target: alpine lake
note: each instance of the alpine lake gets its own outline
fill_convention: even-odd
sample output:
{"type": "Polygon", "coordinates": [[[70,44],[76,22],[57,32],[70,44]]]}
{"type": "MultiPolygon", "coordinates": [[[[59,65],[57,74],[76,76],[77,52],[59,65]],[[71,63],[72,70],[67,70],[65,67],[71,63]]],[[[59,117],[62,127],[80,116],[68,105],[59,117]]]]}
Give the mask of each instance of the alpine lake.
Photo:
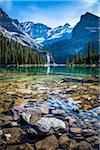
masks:
{"type": "Polygon", "coordinates": [[[94,67],[78,67],[58,66],[47,66],[15,67],[10,67],[0,68],[0,149],[9,150],[46,150],[98,150],[100,142],[99,137],[99,130],[100,124],[99,119],[99,89],[100,91],[99,82],[99,69],[94,67]]]}

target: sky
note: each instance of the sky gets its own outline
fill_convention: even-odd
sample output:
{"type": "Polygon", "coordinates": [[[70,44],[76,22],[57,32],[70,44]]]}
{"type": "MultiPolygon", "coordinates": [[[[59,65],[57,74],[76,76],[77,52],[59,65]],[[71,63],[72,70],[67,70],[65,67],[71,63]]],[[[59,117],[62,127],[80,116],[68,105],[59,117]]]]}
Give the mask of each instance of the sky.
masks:
{"type": "Polygon", "coordinates": [[[100,16],[99,6],[100,6],[99,0],[61,0],[23,0],[0,0],[0,7],[12,18],[17,19],[21,22],[28,21],[32,21],[35,23],[42,23],[47,25],[48,26],[53,28],[58,26],[61,25],[68,23],[72,26],[73,26],[80,20],[80,16],[86,13],[86,12],[90,12],[98,16],[100,16]]]}

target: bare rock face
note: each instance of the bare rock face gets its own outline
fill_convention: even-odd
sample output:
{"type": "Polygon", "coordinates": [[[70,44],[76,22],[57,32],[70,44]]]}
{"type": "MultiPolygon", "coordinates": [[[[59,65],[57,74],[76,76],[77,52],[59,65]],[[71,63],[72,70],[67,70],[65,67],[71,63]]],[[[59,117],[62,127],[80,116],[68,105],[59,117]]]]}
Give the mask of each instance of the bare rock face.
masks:
{"type": "Polygon", "coordinates": [[[37,150],[56,150],[59,146],[58,141],[55,135],[50,135],[52,136],[49,136],[42,140],[36,143],[36,146],[37,150]]]}

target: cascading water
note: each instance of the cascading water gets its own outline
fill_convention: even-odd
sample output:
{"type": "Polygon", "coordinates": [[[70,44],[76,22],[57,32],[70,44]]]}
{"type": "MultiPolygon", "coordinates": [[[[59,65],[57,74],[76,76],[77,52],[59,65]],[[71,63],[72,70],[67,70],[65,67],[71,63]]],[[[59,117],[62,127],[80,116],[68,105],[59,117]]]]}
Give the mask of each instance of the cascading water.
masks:
{"type": "Polygon", "coordinates": [[[53,57],[48,51],[46,55],[47,61],[47,74],[51,73],[50,72],[50,66],[55,66],[56,64],[54,61],[53,57]]]}
{"type": "Polygon", "coordinates": [[[48,51],[46,55],[47,61],[47,74],[51,73],[50,72],[50,53],[48,51]]]}
{"type": "Polygon", "coordinates": [[[50,65],[50,56],[49,51],[46,55],[47,59],[47,64],[50,65]]]}

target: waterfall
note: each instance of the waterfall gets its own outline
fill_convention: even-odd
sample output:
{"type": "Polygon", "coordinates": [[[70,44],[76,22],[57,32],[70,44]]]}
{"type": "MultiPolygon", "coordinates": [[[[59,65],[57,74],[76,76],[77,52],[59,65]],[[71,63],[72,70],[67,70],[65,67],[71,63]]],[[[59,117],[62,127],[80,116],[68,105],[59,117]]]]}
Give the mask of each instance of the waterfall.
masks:
{"type": "Polygon", "coordinates": [[[48,51],[46,55],[47,63],[47,74],[51,73],[50,72],[50,66],[55,66],[56,64],[54,61],[53,57],[48,51]]]}
{"type": "Polygon", "coordinates": [[[48,51],[46,55],[47,59],[47,65],[50,65],[50,55],[48,51]]]}
{"type": "Polygon", "coordinates": [[[47,61],[47,74],[51,73],[50,72],[50,58],[51,60],[50,53],[48,51],[46,55],[47,61]]]}

